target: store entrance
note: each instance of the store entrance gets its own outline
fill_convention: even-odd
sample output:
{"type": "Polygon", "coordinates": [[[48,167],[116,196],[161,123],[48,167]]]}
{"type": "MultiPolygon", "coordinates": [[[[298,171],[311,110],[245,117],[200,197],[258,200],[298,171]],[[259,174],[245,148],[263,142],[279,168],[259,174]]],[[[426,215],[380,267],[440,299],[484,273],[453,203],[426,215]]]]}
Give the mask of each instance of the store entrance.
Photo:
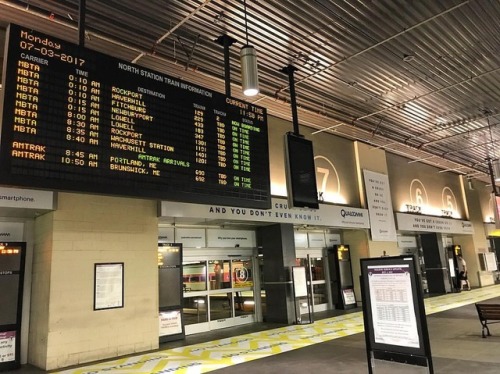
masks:
{"type": "MultiPolygon", "coordinates": [[[[326,273],[325,265],[326,263],[325,257],[322,249],[309,249],[307,250],[297,250],[296,266],[302,266],[306,267],[306,270],[308,282],[308,286],[311,287],[312,294],[313,308],[314,312],[321,312],[329,309],[328,304],[328,298],[329,292],[327,288],[326,273]]],[[[307,312],[307,306],[301,306],[301,312],[302,314],[307,312]]]]}
{"type": "Polygon", "coordinates": [[[189,250],[184,258],[183,269],[183,319],[185,327],[186,335],[255,322],[256,301],[254,294],[254,263],[251,255],[236,258],[217,254],[217,259],[212,256],[190,260],[189,250]]]}

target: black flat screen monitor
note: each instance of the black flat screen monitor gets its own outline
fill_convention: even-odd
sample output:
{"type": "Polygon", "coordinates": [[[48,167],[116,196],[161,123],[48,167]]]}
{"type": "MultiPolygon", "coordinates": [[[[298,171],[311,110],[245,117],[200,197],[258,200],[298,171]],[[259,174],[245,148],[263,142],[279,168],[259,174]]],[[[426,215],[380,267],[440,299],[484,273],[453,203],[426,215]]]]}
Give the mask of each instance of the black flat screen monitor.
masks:
{"type": "Polygon", "coordinates": [[[313,149],[312,142],[300,136],[288,132],[285,136],[285,158],[287,185],[288,203],[290,207],[296,207],[316,209],[319,208],[315,169],[313,149]]]}

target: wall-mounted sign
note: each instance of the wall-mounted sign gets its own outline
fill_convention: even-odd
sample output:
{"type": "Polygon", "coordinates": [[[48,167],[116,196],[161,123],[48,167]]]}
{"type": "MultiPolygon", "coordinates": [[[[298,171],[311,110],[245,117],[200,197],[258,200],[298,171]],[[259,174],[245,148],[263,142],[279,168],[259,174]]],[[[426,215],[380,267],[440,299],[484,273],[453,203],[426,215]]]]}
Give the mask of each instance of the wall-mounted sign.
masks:
{"type": "Polygon", "coordinates": [[[212,248],[237,247],[248,248],[252,247],[256,247],[256,237],[254,231],[235,230],[231,230],[207,229],[207,247],[212,248]]]}
{"type": "Polygon", "coordinates": [[[369,228],[370,224],[368,210],[359,208],[341,206],[326,204],[320,204],[320,208],[316,210],[301,209],[289,208],[286,199],[272,198],[272,208],[268,210],[231,207],[182,203],[161,201],[160,213],[161,217],[195,217],[199,218],[232,220],[266,222],[271,222],[321,226],[353,228],[369,228]]]}
{"type": "Polygon", "coordinates": [[[294,236],[295,248],[308,248],[308,237],[306,232],[294,232],[294,236]]]}
{"type": "Polygon", "coordinates": [[[500,196],[493,196],[494,208],[494,215],[495,225],[498,230],[500,227],[500,196]]]}
{"type": "Polygon", "coordinates": [[[322,201],[344,204],[347,202],[341,194],[341,185],[338,173],[332,161],[322,155],[318,155],[314,157],[316,169],[316,174],[317,188],[319,196],[319,200],[322,201]]]}
{"type": "Polygon", "coordinates": [[[461,219],[466,216],[465,201],[462,196],[462,185],[460,176],[451,172],[444,172],[433,166],[418,162],[393,154],[387,154],[387,159],[388,173],[391,185],[391,194],[394,210],[404,213],[410,213],[435,216],[438,217],[451,217],[457,219],[461,219]]]}
{"type": "Polygon", "coordinates": [[[428,232],[458,234],[473,234],[474,232],[472,222],[460,220],[430,216],[418,215],[414,215],[402,213],[396,213],[396,217],[398,230],[403,231],[428,232]]]}
{"type": "Polygon", "coordinates": [[[309,247],[312,248],[323,248],[326,246],[325,237],[324,233],[308,233],[308,239],[309,247]]]}
{"type": "Polygon", "coordinates": [[[171,243],[175,241],[174,238],[174,228],[172,227],[159,227],[158,232],[158,242],[161,243],[171,243]]]}
{"type": "Polygon", "coordinates": [[[23,241],[24,223],[16,222],[0,222],[0,241],[11,242],[19,242],[23,241]]]}
{"type": "Polygon", "coordinates": [[[98,310],[118,308],[122,308],[124,305],[124,263],[101,263],[99,264],[95,264],[94,281],[94,310],[98,310]]]}
{"type": "Polygon", "coordinates": [[[387,175],[374,172],[367,170],[363,170],[368,209],[369,211],[371,230],[371,236],[373,241],[397,241],[396,234],[391,196],[389,184],[389,180],[387,175]]]}
{"type": "Polygon", "coordinates": [[[485,257],[486,267],[487,271],[497,271],[497,263],[496,256],[494,252],[487,252],[486,254],[485,252],[485,257]]]}
{"type": "Polygon", "coordinates": [[[333,245],[337,245],[341,244],[341,239],[340,234],[336,234],[328,233],[326,235],[325,233],[326,243],[327,247],[332,247],[333,245]]]}
{"type": "MultiPolygon", "coordinates": [[[[452,189],[448,186],[444,186],[441,191],[441,199],[439,200],[435,199],[433,203],[431,203],[427,190],[423,182],[419,179],[413,179],[410,184],[410,193],[409,197],[410,201],[405,203],[401,210],[410,213],[422,214],[445,217],[461,218],[458,212],[458,205],[456,197],[452,189]]],[[[434,192],[434,188],[429,191],[434,192]]]]}
{"type": "Polygon", "coordinates": [[[206,247],[206,233],[205,229],[192,229],[176,228],[175,231],[175,242],[182,243],[184,248],[202,248],[206,247]]]}
{"type": "Polygon", "coordinates": [[[397,240],[398,244],[398,248],[404,249],[409,248],[417,248],[417,241],[415,236],[406,236],[398,235],[397,240]]]}
{"type": "Polygon", "coordinates": [[[54,210],[54,193],[51,191],[46,191],[14,188],[0,187],[0,207],[29,209],[50,210],[54,210]]]}

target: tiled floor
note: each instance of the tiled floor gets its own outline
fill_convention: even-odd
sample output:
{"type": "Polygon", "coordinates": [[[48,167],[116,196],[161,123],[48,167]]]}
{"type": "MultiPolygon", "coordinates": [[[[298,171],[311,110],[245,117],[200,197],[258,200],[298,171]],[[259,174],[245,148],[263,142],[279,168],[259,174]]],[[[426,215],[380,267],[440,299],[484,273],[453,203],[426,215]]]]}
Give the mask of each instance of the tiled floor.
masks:
{"type": "MultiPolygon", "coordinates": [[[[257,372],[261,374],[285,372],[289,374],[300,373],[359,373],[368,372],[361,311],[338,316],[317,320],[314,324],[277,327],[263,324],[237,329],[222,330],[211,334],[189,337],[183,342],[171,343],[159,351],[61,371],[62,374],[103,373],[203,373],[216,370],[222,374],[237,371],[243,373],[257,372]],[[248,332],[255,328],[265,330],[248,332]],[[232,334],[231,338],[224,334],[232,334]],[[211,337],[210,341],[202,341],[211,337]]],[[[491,286],[471,291],[425,299],[434,368],[436,373],[471,373],[478,370],[482,373],[500,373],[500,324],[491,328],[493,336],[486,339],[481,339],[481,328],[473,303],[494,298],[500,303],[500,286],[491,286]]],[[[373,373],[424,373],[428,370],[418,367],[377,361],[373,373]]],[[[28,367],[16,372],[22,374],[44,372],[28,367]]]]}

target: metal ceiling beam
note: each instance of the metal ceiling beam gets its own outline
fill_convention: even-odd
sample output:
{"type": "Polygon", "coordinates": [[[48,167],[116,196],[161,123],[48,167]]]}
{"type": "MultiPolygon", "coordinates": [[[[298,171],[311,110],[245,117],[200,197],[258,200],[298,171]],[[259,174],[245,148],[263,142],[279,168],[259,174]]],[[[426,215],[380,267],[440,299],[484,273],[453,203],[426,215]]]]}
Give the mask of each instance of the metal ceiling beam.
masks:
{"type": "MultiPolygon", "coordinates": [[[[373,45],[343,59],[337,62],[335,62],[324,68],[301,79],[296,82],[296,85],[303,83],[312,78],[331,69],[332,68],[346,62],[367,52],[386,43],[419,27],[431,21],[457,9],[469,3],[469,0],[465,0],[465,1],[455,6],[448,9],[429,18],[412,26],[401,31],[373,45]]],[[[289,88],[289,85],[280,89],[280,92],[285,89],[289,88]]],[[[318,3],[323,3],[323,1],[314,0],[318,3]]]]}
{"type": "Polygon", "coordinates": [[[79,16],[78,21],[79,41],[79,46],[84,47],[85,41],[85,26],[86,6],[86,0],[79,0],[79,16]]]}
{"type": "Polygon", "coordinates": [[[478,75],[463,80],[455,83],[451,85],[439,88],[440,89],[430,91],[424,94],[420,95],[408,100],[394,104],[389,107],[379,110],[357,118],[356,120],[366,119],[367,118],[391,110],[398,109],[400,106],[408,104],[434,94],[441,93],[441,92],[473,81],[484,77],[490,74],[500,71],[500,67],[490,70],[478,75]]]}
{"type": "MultiPolygon", "coordinates": [[[[189,15],[185,17],[173,27],[155,41],[154,46],[160,44],[163,40],[167,38],[171,35],[180,27],[185,23],[195,16],[198,12],[211,2],[211,0],[202,0],[202,3],[193,10],[189,15]]],[[[130,62],[134,63],[138,63],[136,62],[147,54],[145,53],[146,52],[142,52],[130,62]]]]}
{"type": "MultiPolygon", "coordinates": [[[[500,123],[497,123],[493,125],[490,125],[475,129],[464,131],[466,132],[459,133],[442,138],[427,142],[420,145],[420,148],[423,148],[433,144],[436,144],[441,142],[450,140],[451,139],[456,137],[463,136],[482,131],[489,130],[494,127],[498,126],[500,123]]],[[[496,114],[494,115],[493,115],[481,118],[481,119],[495,117],[499,115],[500,114],[496,114]]]]}

